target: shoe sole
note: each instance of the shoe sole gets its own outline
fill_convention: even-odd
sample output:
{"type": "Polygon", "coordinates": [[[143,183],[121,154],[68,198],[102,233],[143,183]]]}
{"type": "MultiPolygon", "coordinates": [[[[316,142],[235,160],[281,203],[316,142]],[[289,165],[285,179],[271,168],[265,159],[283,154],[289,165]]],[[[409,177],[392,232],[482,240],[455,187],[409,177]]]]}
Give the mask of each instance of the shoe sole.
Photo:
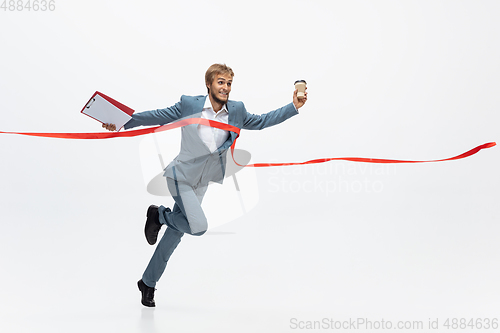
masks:
{"type": "Polygon", "coordinates": [[[147,241],[149,245],[153,245],[156,243],[156,239],[154,242],[151,242],[149,241],[147,236],[146,236],[146,232],[148,224],[148,220],[149,220],[151,215],[153,214],[155,209],[156,209],[157,211],[158,207],[154,205],[152,205],[148,208],[146,216],[147,218],[146,223],[144,228],[144,232],[147,241]]]}
{"type": "Polygon", "coordinates": [[[157,211],[158,207],[159,206],[152,205],[150,206],[149,207],[147,211],[147,214],[146,215],[148,219],[149,217],[153,212],[154,209],[156,209],[157,211]]]}

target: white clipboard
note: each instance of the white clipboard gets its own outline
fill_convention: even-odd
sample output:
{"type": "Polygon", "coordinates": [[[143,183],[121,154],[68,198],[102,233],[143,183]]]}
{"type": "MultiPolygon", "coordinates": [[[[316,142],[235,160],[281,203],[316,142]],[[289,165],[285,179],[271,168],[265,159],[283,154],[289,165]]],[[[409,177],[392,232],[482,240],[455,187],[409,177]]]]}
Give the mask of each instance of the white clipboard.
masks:
{"type": "Polygon", "coordinates": [[[117,131],[118,131],[130,120],[134,110],[113,99],[98,91],[96,91],[83,108],[81,112],[86,115],[102,123],[115,124],[117,131]]]}

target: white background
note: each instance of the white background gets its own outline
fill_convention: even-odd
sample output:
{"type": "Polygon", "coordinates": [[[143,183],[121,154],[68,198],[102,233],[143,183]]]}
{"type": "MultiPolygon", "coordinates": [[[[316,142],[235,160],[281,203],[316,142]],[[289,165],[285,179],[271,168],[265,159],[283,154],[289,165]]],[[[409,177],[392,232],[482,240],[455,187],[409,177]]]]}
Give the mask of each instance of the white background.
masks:
{"type": "MultiPolygon", "coordinates": [[[[171,198],[154,197],[146,192],[139,161],[139,138],[81,141],[0,135],[0,178],[0,331],[13,332],[295,332],[309,321],[363,319],[374,321],[422,321],[426,329],[430,318],[444,324],[446,318],[500,318],[499,166],[500,154],[497,146],[461,161],[390,166],[334,162],[319,166],[257,170],[260,202],[251,212],[198,239],[186,234],[157,286],[155,309],[143,308],[136,285],[154,249],[146,244],[142,231],[148,204],[172,205],[171,198]]],[[[314,1],[110,1],[55,0],[56,11],[0,10],[0,130],[27,132],[100,132],[100,124],[79,112],[96,89],[139,111],[171,106],[183,95],[205,94],[204,72],[213,62],[226,63],[236,71],[231,99],[244,101],[248,112],[260,114],[290,103],[295,79],[307,79],[309,99],[298,115],[279,126],[259,132],[243,132],[237,146],[252,152],[252,162],[299,161],[323,157],[350,156],[423,160],[451,157],[486,142],[499,141],[500,11],[499,1],[314,1]]]]}

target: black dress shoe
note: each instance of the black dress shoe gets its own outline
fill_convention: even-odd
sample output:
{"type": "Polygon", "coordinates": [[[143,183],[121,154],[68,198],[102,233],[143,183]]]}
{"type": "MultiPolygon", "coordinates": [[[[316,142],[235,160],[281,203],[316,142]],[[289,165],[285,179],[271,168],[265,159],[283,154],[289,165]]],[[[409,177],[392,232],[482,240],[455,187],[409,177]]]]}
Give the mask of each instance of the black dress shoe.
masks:
{"type": "MultiPolygon", "coordinates": [[[[158,206],[152,205],[147,209],[147,218],[144,231],[147,241],[150,245],[154,245],[157,240],[158,234],[162,226],[159,220],[158,206]]],[[[167,208],[167,211],[170,212],[170,208],[167,208]]]]}
{"type": "Polygon", "coordinates": [[[138,287],[142,294],[142,297],[141,302],[144,306],[149,307],[155,307],[154,295],[155,289],[155,288],[148,287],[142,280],[137,281],[138,287]]]}

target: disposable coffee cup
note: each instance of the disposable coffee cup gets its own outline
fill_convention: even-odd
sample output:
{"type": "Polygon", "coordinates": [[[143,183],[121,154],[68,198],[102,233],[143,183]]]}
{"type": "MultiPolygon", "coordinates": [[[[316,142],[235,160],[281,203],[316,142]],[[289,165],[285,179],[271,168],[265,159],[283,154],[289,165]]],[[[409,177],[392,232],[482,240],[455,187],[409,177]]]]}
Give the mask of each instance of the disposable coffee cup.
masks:
{"type": "Polygon", "coordinates": [[[295,82],[295,89],[299,90],[298,91],[297,94],[297,98],[299,99],[303,99],[305,96],[306,85],[306,81],[304,80],[299,80],[295,82]]]}

